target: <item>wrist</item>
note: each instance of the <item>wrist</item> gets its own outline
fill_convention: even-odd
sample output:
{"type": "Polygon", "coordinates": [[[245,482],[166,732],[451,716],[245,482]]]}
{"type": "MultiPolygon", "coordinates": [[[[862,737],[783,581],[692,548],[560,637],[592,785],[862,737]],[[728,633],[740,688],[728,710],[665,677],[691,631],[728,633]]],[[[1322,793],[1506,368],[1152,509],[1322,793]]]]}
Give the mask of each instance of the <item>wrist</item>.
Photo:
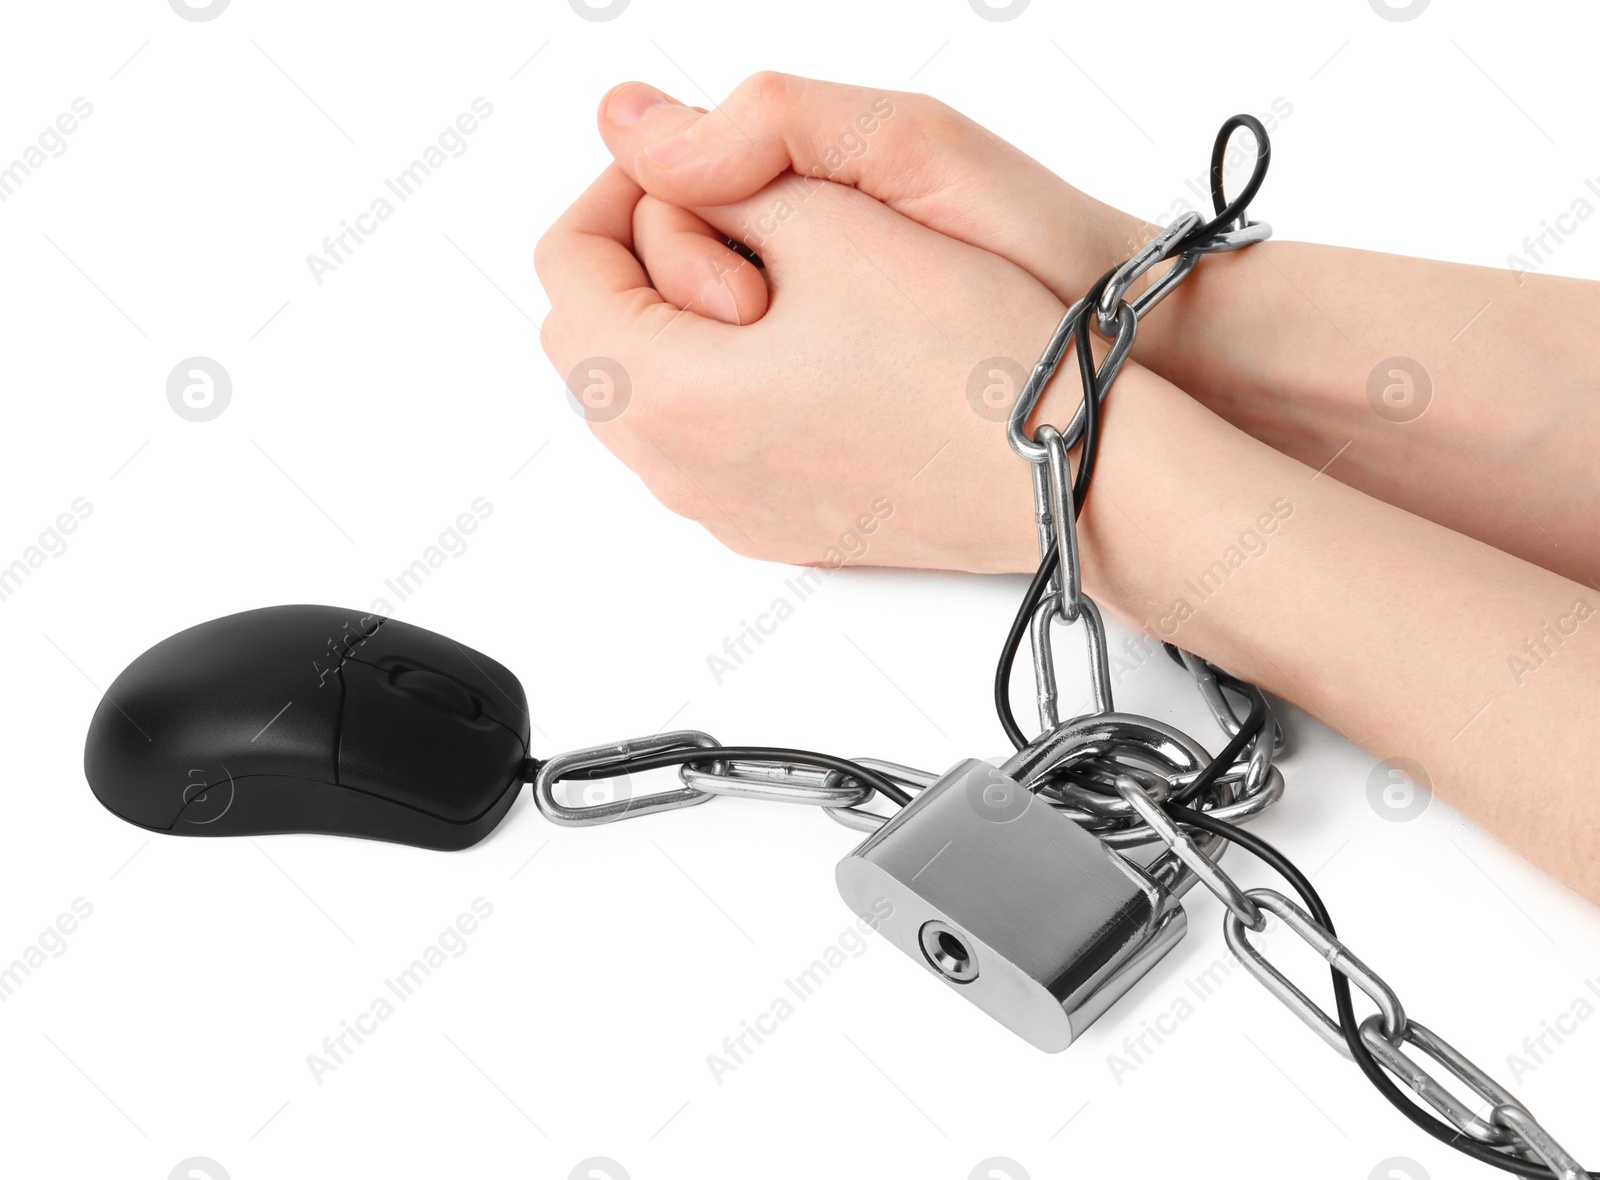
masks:
{"type": "Polygon", "coordinates": [[[1252,576],[1236,578],[1235,556],[1249,557],[1260,533],[1273,540],[1281,524],[1296,513],[1304,470],[1224,422],[1162,377],[1130,362],[1104,401],[1099,458],[1077,529],[1083,586],[1102,605],[1144,631],[1172,640],[1181,624],[1193,649],[1238,658],[1230,613],[1218,605],[1257,580],[1251,559],[1252,576]],[[1221,558],[1226,571],[1216,586],[1214,564],[1221,558]]]}
{"type": "MultiPolygon", "coordinates": [[[[1239,366],[1225,353],[1228,347],[1229,318],[1249,296],[1252,278],[1236,265],[1239,255],[1261,247],[1203,256],[1191,272],[1140,323],[1130,358],[1193,394],[1239,366]]],[[[1164,231],[1164,227],[1109,208],[1097,224],[1095,236],[1100,245],[1074,298],[1086,291],[1103,274],[1129,260],[1164,231]]],[[[1125,297],[1131,302],[1161,280],[1173,265],[1163,262],[1133,281],[1125,297]]]]}

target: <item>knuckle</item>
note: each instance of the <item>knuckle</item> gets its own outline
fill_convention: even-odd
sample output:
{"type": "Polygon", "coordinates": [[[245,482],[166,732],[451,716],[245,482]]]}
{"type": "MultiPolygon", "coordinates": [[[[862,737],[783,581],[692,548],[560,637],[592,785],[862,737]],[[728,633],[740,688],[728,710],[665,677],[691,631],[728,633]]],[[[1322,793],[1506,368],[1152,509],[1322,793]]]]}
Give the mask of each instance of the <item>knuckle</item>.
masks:
{"type": "Polygon", "coordinates": [[[929,95],[917,93],[904,96],[904,112],[922,131],[946,139],[965,132],[970,123],[965,116],[942,101],[929,95]]]}
{"type": "Polygon", "coordinates": [[[553,238],[553,231],[548,231],[539,238],[534,247],[532,261],[537,276],[547,287],[555,260],[556,248],[553,238]]]}
{"type": "Polygon", "coordinates": [[[726,549],[738,556],[753,560],[773,561],[778,559],[773,555],[769,546],[720,520],[703,522],[703,526],[726,549]]]}
{"type": "Polygon", "coordinates": [[[655,498],[669,511],[681,517],[697,521],[701,520],[705,507],[705,499],[683,478],[672,478],[653,484],[650,489],[655,498]]]}
{"type": "Polygon", "coordinates": [[[937,184],[963,161],[968,161],[984,151],[983,131],[981,127],[942,101],[923,94],[907,94],[897,98],[894,117],[900,142],[907,150],[889,157],[908,175],[921,176],[921,184],[937,184]],[[940,151],[931,152],[918,145],[939,144],[940,151]]]}
{"type": "Polygon", "coordinates": [[[763,70],[751,75],[738,87],[737,92],[743,101],[757,112],[767,117],[780,120],[796,105],[803,78],[773,70],[763,70]]]}

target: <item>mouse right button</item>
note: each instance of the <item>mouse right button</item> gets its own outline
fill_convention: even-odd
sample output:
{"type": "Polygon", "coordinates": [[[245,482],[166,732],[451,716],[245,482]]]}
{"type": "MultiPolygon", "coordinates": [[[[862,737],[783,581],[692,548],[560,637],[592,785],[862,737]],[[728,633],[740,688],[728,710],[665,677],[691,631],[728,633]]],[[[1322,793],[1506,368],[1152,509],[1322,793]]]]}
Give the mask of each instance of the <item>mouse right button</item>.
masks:
{"type": "Polygon", "coordinates": [[[517,735],[488,717],[473,719],[392,682],[390,672],[352,661],[343,668],[345,692],[338,750],[339,784],[386,798],[454,823],[465,823],[485,813],[518,778],[527,753],[517,735]]]}
{"type": "Polygon", "coordinates": [[[451,678],[478,700],[481,711],[527,739],[529,728],[526,697],[518,678],[499,662],[448,637],[412,624],[390,619],[353,649],[352,660],[387,670],[422,670],[451,678]]]}
{"type": "Polygon", "coordinates": [[[441,674],[425,670],[408,668],[402,665],[390,669],[388,676],[390,685],[398,691],[409,694],[442,711],[455,714],[468,721],[474,721],[484,714],[481,701],[457,681],[441,674]]]}

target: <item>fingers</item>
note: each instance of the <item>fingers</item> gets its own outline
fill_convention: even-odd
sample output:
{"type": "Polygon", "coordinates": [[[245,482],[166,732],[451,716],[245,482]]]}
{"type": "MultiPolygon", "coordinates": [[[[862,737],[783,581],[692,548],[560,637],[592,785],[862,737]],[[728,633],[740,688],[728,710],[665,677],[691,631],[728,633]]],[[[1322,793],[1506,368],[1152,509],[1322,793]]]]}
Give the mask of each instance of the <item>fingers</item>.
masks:
{"type": "Polygon", "coordinates": [[[633,212],[644,192],[615,164],[607,169],[542,237],[535,249],[534,265],[565,336],[594,336],[586,328],[602,329],[608,339],[632,331],[648,331],[653,321],[672,317],[673,311],[652,287],[648,275],[633,254],[633,212]]]}
{"type": "Polygon", "coordinates": [[[534,264],[551,303],[551,313],[541,331],[541,344],[552,363],[565,376],[584,358],[608,357],[631,370],[646,359],[671,364],[665,350],[671,346],[693,349],[701,344],[698,332],[707,322],[664,300],[634,253],[634,214],[644,192],[618,167],[612,164],[543,235],[535,249],[534,264]],[[675,326],[668,345],[656,344],[668,324],[675,326]]]}
{"type": "MultiPolygon", "coordinates": [[[[851,187],[785,172],[746,198],[719,205],[696,206],[688,211],[718,235],[739,244],[762,260],[764,271],[751,264],[740,274],[747,279],[763,276],[770,292],[779,282],[782,275],[800,274],[814,279],[827,277],[826,252],[838,248],[851,222],[866,217],[877,226],[896,223],[915,229],[912,223],[851,187]]],[[[648,196],[644,199],[667,208],[677,208],[648,196]]]]}
{"type": "MultiPolygon", "coordinates": [[[[721,343],[707,335],[727,331],[723,326],[663,299],[635,254],[635,213],[644,193],[614,164],[593,183],[538,242],[534,263],[553,307],[541,331],[541,345],[602,441],[637,470],[651,465],[633,437],[639,424],[670,417],[675,386],[671,377],[691,358],[716,350],[721,343]]],[[[669,225],[664,260],[684,253],[670,238],[689,232],[680,224],[669,225]]],[[[685,274],[687,264],[662,262],[668,273],[685,274]]],[[[721,243],[700,238],[702,251],[721,243]]],[[[650,238],[661,237],[646,226],[650,238]]]]}
{"type": "Polygon", "coordinates": [[[779,175],[790,171],[852,185],[929,228],[996,253],[1035,274],[1066,301],[1080,295],[1083,278],[1128,253],[1143,224],[1087,197],[1020,151],[943,104],[924,96],[823,82],[764,72],[743,82],[723,104],[707,114],[682,105],[644,83],[626,83],[612,90],[600,104],[600,133],[620,165],[653,196],[683,207],[724,205],[750,197],[779,175]]]}
{"type": "Polygon", "coordinates": [[[863,187],[883,201],[901,190],[901,172],[910,161],[904,152],[881,153],[871,166],[864,165],[865,145],[887,127],[886,121],[909,104],[937,105],[914,96],[811,81],[767,72],[747,80],[712,112],[702,113],[678,103],[644,83],[627,83],[613,89],[601,103],[600,133],[619,162],[653,194],[678,205],[722,205],[751,195],[784,171],[795,171],[863,187]]]}
{"type": "Polygon", "coordinates": [[[671,304],[726,323],[747,325],[765,314],[768,301],[767,285],[758,267],[724,244],[724,235],[692,212],[646,196],[637,204],[633,219],[634,249],[656,289],[671,304]]]}

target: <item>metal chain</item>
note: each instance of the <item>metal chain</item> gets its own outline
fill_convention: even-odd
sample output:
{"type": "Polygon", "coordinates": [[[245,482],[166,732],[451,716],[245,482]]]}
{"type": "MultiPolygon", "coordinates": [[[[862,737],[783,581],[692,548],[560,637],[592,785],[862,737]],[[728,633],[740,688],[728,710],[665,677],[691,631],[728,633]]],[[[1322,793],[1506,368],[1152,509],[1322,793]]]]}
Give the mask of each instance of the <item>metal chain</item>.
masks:
{"type": "MultiPolygon", "coordinates": [[[[1058,553],[1050,589],[1034,612],[1029,625],[1041,733],[1001,768],[1112,847],[1127,848],[1161,839],[1147,819],[1115,793],[1117,775],[1134,775],[1161,799],[1186,790],[1212,761],[1205,748],[1169,725],[1115,711],[1104,623],[1097,604],[1082,590],[1069,453],[1082,439],[1086,415],[1081,404],[1064,432],[1044,423],[1028,438],[1027,421],[1071,346],[1081,318],[1093,311],[1093,325],[1111,340],[1094,382],[1102,400],[1128,358],[1141,318],[1191,273],[1201,254],[1242,247],[1269,236],[1269,226],[1248,222],[1184,247],[1203,219],[1193,212],[1181,217],[1112,273],[1097,300],[1079,299],[1062,318],[1008,416],[1007,436],[1014,449],[1033,464],[1034,501],[1041,553],[1058,553]],[[1052,646],[1055,621],[1083,627],[1092,689],[1091,712],[1062,722],[1052,646]],[[1166,261],[1173,264],[1135,298],[1127,298],[1133,286],[1166,261]]],[[[717,795],[822,806],[830,817],[853,830],[873,832],[887,820],[867,806],[876,792],[841,772],[796,763],[714,759],[717,742],[703,734],[686,731],[565,754],[543,765],[534,782],[539,810],[559,824],[588,825],[700,804],[717,795]],[[707,760],[680,766],[681,788],[633,799],[626,792],[593,802],[557,802],[553,788],[565,776],[623,764],[639,753],[704,747],[707,760]]],[[[1282,751],[1282,734],[1259,690],[1244,688],[1252,706],[1267,709],[1267,721],[1230,768],[1190,802],[1232,822],[1244,821],[1279,800],[1285,783],[1272,758],[1282,751]]],[[[1212,666],[1185,652],[1182,660],[1227,739],[1242,725],[1212,666]]],[[[913,794],[937,782],[940,775],[876,759],[853,760],[913,794]]],[[[1146,869],[1180,893],[1192,883],[1193,868],[1174,856],[1146,869]]],[[[1206,854],[1221,854],[1221,841],[1204,839],[1206,854]]]]}
{"type": "MultiPolygon", "coordinates": [[[[1048,730],[1058,724],[1055,677],[1048,644],[1048,623],[1058,616],[1066,624],[1076,623],[1089,603],[1089,646],[1097,712],[1111,711],[1103,630],[1098,612],[1082,591],[1068,450],[1081,441],[1086,411],[1080,404],[1064,433],[1044,423],[1029,438],[1026,427],[1044,390],[1059,367],[1083,317],[1092,308],[1087,295],[1067,310],[1012,408],[1007,423],[1008,440],[1015,451],[1033,464],[1034,498],[1041,560],[1054,544],[1058,566],[1051,583],[1054,601],[1047,597],[1030,629],[1038,691],[1041,730],[1048,730]]],[[[1181,249],[1182,242],[1202,222],[1199,213],[1189,212],[1178,219],[1113,273],[1094,305],[1097,327],[1113,341],[1096,375],[1099,399],[1103,400],[1130,353],[1140,318],[1191,273],[1202,249],[1181,249]],[[1125,297],[1133,284],[1176,255],[1174,265],[1131,303],[1125,297]]],[[[1249,234],[1240,234],[1209,250],[1232,249],[1266,238],[1271,230],[1263,223],[1249,223],[1249,234]]],[[[1096,390],[1084,390],[1084,397],[1095,396],[1096,390]]],[[[1208,692],[1208,703],[1217,708],[1208,692]]]]}
{"type": "MultiPolygon", "coordinates": [[[[1095,602],[1083,592],[1069,450],[1082,440],[1087,414],[1082,403],[1064,431],[1043,423],[1029,435],[1028,422],[1087,316],[1111,344],[1083,397],[1102,401],[1128,358],[1141,318],[1191,273],[1201,254],[1239,248],[1267,238],[1270,227],[1240,218],[1240,225],[1193,242],[1202,217],[1192,212],[1182,216],[1111,274],[1096,297],[1086,296],[1067,309],[1007,418],[1007,437],[1014,450],[1032,464],[1035,516],[1042,563],[1055,551],[1050,585],[1028,623],[1041,734],[1001,768],[1113,847],[1128,847],[1162,838],[1148,818],[1115,793],[1116,776],[1134,774],[1160,799],[1191,784],[1210,762],[1209,755],[1183,733],[1148,719],[1115,712],[1103,619],[1095,602]],[[1092,712],[1062,724],[1052,638],[1055,621],[1083,628],[1091,682],[1092,712]],[[1130,301],[1133,286],[1165,262],[1172,265],[1130,301]]],[[[1267,719],[1231,769],[1192,802],[1223,818],[1238,821],[1250,818],[1282,797],[1283,778],[1271,762],[1283,748],[1283,735],[1259,689],[1241,688],[1267,719]]],[[[1212,666],[1188,653],[1180,653],[1202,696],[1228,738],[1238,733],[1242,724],[1212,666]]],[[[1178,857],[1180,890],[1192,881],[1195,865],[1178,857]]],[[[1220,854],[1221,842],[1207,839],[1206,855],[1220,854]]]]}
{"type": "Polygon", "coordinates": [[[1559,1180],[1586,1180],[1589,1173],[1538,1123],[1519,1100],[1452,1045],[1408,1015],[1393,988],[1296,903],[1270,888],[1242,890],[1218,864],[1195,852],[1188,837],[1167,816],[1143,784],[1126,774],[1115,783],[1122,798],[1143,816],[1169,848],[1227,908],[1225,940],[1243,966],[1301,1020],[1347,1060],[1354,1060],[1338,1023],[1285,976],[1247,936],[1265,928],[1270,913],[1377,1004],[1379,1011],[1360,1025],[1361,1042],[1390,1074],[1445,1118],[1464,1135],[1517,1161],[1543,1164],[1559,1180]],[[1466,1085],[1489,1109],[1482,1115],[1444,1086],[1426,1066],[1405,1051],[1408,1045],[1466,1085]]]}
{"type": "MultiPolygon", "coordinates": [[[[1041,564],[1054,551],[1048,586],[1028,621],[1041,732],[1000,766],[999,770],[1114,848],[1159,843],[1166,847],[1143,871],[1177,895],[1199,880],[1226,906],[1225,938],[1243,966],[1346,1059],[1355,1061],[1340,1025],[1284,976],[1247,937],[1276,917],[1376,1004],[1379,1011],[1360,1025],[1359,1038],[1374,1060],[1470,1139],[1520,1165],[1543,1165],[1559,1180],[1582,1180],[1589,1175],[1505,1088],[1442,1038],[1408,1016],[1393,989],[1296,903],[1271,889],[1242,890],[1217,863],[1228,840],[1214,832],[1193,833],[1172,820],[1163,805],[1176,802],[1228,823],[1248,820],[1281,798],[1285,782],[1273,759],[1284,751],[1284,736],[1262,692],[1171,646],[1236,754],[1218,773],[1207,750],[1185,733],[1156,719],[1115,712],[1103,618],[1082,587],[1070,451],[1083,441],[1088,408],[1082,403],[1064,430],[1042,423],[1030,436],[1027,423],[1087,316],[1110,345],[1084,396],[1103,400],[1131,352],[1139,321],[1192,272],[1202,254],[1233,250],[1267,239],[1270,227],[1247,219],[1243,210],[1266,168],[1264,152],[1245,194],[1223,210],[1220,161],[1231,128],[1253,122],[1240,116],[1224,125],[1212,162],[1218,217],[1203,229],[1199,213],[1183,215],[1065,312],[1007,419],[1007,441],[1031,465],[1041,564]],[[1062,722],[1052,644],[1055,621],[1083,627],[1092,689],[1091,711],[1062,722]],[[1449,1091],[1407,1047],[1454,1075],[1489,1108],[1481,1114],[1449,1091]],[[1130,301],[1131,289],[1164,262],[1171,264],[1130,301]],[[1251,717],[1241,719],[1228,691],[1246,699],[1251,717]],[[1236,743],[1247,722],[1255,730],[1248,741],[1236,743]]],[[[839,767],[850,765],[911,797],[943,776],[877,759],[830,760],[834,766],[718,756],[719,742],[697,731],[680,731],[558,755],[537,768],[534,799],[545,816],[561,824],[587,825],[701,804],[718,795],[821,806],[837,823],[871,833],[887,820],[867,806],[878,791],[839,767]],[[625,784],[604,801],[558,803],[554,787],[569,775],[590,779],[623,770],[637,757],[670,752],[704,756],[679,766],[680,788],[632,799],[625,784]]]]}

